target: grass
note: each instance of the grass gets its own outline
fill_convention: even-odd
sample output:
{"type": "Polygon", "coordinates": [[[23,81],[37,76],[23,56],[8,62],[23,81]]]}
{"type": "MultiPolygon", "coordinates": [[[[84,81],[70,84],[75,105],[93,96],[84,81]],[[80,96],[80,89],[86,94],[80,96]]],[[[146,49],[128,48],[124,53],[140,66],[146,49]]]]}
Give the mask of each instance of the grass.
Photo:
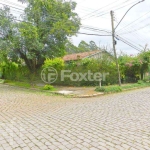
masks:
{"type": "MultiPolygon", "coordinates": [[[[100,92],[107,93],[105,94],[110,93],[114,93],[121,92],[126,90],[138,88],[149,87],[150,85],[150,83],[149,82],[139,81],[137,82],[139,83],[129,84],[123,84],[121,87],[117,85],[107,86],[100,87],[96,87],[95,91],[100,92]]],[[[0,79],[0,83],[4,83],[3,82],[6,83],[9,85],[21,87],[31,89],[29,88],[33,88],[30,83],[24,82],[15,81],[5,80],[6,81],[4,82],[4,80],[0,79]]],[[[51,85],[45,85],[44,87],[34,86],[35,91],[36,89],[42,92],[43,91],[45,91],[45,93],[49,93],[50,91],[54,91],[58,90],[51,85]]]]}
{"type": "Polygon", "coordinates": [[[94,90],[98,92],[110,93],[121,92],[122,90],[122,88],[118,86],[107,86],[103,87],[98,87],[94,90]]]}
{"type": "Polygon", "coordinates": [[[4,83],[5,80],[1,79],[0,78],[0,83],[4,83]]]}
{"type": "Polygon", "coordinates": [[[108,86],[100,87],[96,87],[95,91],[99,92],[110,93],[114,93],[123,91],[131,89],[139,88],[146,87],[150,86],[150,83],[149,82],[147,83],[148,82],[138,81],[138,83],[130,84],[125,84],[121,86],[121,87],[116,85],[108,86]]]}
{"type": "Polygon", "coordinates": [[[36,86],[33,87],[30,83],[26,82],[22,82],[16,81],[5,80],[4,84],[5,83],[9,84],[8,85],[21,87],[30,89],[31,88],[38,89],[36,90],[43,91],[47,92],[46,91],[48,92],[51,91],[56,91],[56,87],[55,89],[52,85],[46,85],[43,87],[34,85],[36,86]]]}
{"type": "Polygon", "coordinates": [[[30,83],[23,82],[13,81],[7,80],[4,82],[10,85],[15,86],[16,86],[20,87],[29,88],[31,87],[30,83]]]}

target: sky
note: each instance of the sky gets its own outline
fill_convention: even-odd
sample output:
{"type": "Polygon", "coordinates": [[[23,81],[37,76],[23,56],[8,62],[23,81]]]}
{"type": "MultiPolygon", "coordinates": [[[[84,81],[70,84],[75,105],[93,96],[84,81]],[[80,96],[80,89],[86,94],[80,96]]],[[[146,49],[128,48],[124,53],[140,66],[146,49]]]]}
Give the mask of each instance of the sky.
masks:
{"type": "MultiPolygon", "coordinates": [[[[113,10],[114,12],[114,25],[115,27],[122,18],[129,8],[141,0],[74,0],[77,4],[77,6],[75,12],[77,12],[81,20],[82,27],[81,27],[79,32],[91,34],[108,35],[112,35],[108,33],[109,32],[111,32],[112,28],[111,26],[111,22],[110,11],[113,10]],[[94,31],[89,30],[85,29],[85,27],[89,27],[94,29],[94,31]],[[98,29],[107,31],[109,31],[107,32],[98,31],[98,29]]],[[[118,54],[121,51],[130,55],[138,54],[140,50],[143,50],[146,44],[149,48],[150,46],[150,0],[146,0],[136,5],[127,13],[125,17],[117,28],[116,33],[119,37],[116,39],[117,43],[116,48],[118,54]],[[122,42],[122,40],[132,46],[132,47],[128,46],[128,45],[122,42]],[[132,48],[134,46],[136,46],[136,49],[132,48]]],[[[83,40],[87,42],[92,41],[90,40],[95,41],[96,44],[101,47],[108,47],[108,50],[112,49],[112,37],[110,36],[85,35],[77,34],[77,36],[72,37],[71,40],[73,44],[77,45],[79,44],[81,40],[83,40]]],[[[0,0],[0,4],[3,3],[17,7],[22,9],[26,6],[20,3],[16,0],[0,0]]],[[[19,17],[21,13],[21,11],[17,10],[18,11],[17,16],[19,17]]]]}
{"type": "MultiPolygon", "coordinates": [[[[76,1],[78,5],[76,10],[81,18],[81,21],[82,25],[91,26],[95,27],[96,28],[105,29],[110,31],[112,30],[111,23],[110,11],[113,10],[114,12],[115,19],[114,23],[115,27],[122,18],[129,8],[141,0],[81,0],[74,0],[76,1]]],[[[134,45],[140,50],[143,50],[146,44],[150,47],[150,0],[144,0],[146,1],[142,2],[135,6],[129,11],[116,30],[116,35],[118,35],[122,38],[134,45]]],[[[77,35],[79,36],[73,38],[73,42],[75,43],[79,43],[81,39],[83,39],[88,42],[91,40],[95,41],[97,45],[106,46],[112,48],[112,37],[108,37],[100,36],[102,37],[93,36],[81,35],[77,35]]],[[[126,44],[119,40],[117,40],[117,42],[116,49],[119,54],[121,50],[123,53],[132,54],[130,55],[139,53],[139,51],[134,49],[126,44]]],[[[88,33],[93,33],[97,34],[96,32],[85,30],[81,29],[80,31],[88,33]]],[[[102,32],[99,33],[98,34],[102,34],[102,32]]]]}

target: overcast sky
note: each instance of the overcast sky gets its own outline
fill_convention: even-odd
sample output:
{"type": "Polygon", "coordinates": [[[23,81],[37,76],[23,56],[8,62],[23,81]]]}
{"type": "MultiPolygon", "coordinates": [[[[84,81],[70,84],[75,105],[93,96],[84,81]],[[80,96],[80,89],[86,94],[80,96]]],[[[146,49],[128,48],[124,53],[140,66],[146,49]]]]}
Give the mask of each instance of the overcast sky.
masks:
{"type": "MultiPolygon", "coordinates": [[[[111,31],[111,22],[110,11],[113,10],[115,15],[115,25],[117,25],[117,21],[118,23],[128,9],[136,3],[140,1],[141,0],[81,0],[74,0],[78,3],[76,11],[77,11],[82,20],[82,25],[86,25],[91,26],[98,28],[109,30],[111,31]]],[[[150,47],[150,0],[145,0],[145,1],[133,7],[127,14],[121,23],[118,27],[116,31],[117,35],[121,36],[124,39],[130,42],[140,49],[144,49],[141,47],[144,47],[148,43],[150,47]],[[138,20],[136,22],[132,22],[136,20],[138,20]],[[128,25],[126,28],[124,27],[128,25]]],[[[103,45],[107,45],[112,47],[112,38],[110,37],[103,37],[92,36],[82,35],[78,35],[78,37],[73,38],[73,42],[75,43],[79,43],[81,39],[83,39],[88,42],[88,41],[93,40],[98,44],[103,45]]],[[[139,52],[137,51],[120,41],[117,41],[117,49],[118,53],[121,50],[126,53],[130,54],[134,54],[139,52]]],[[[94,33],[93,31],[89,31],[81,29],[80,31],[83,31],[87,33],[94,33]]],[[[97,34],[96,31],[95,34],[97,34]]],[[[103,33],[98,33],[101,34],[103,33]]]]}
{"type": "MultiPolygon", "coordinates": [[[[76,11],[81,19],[81,22],[84,27],[87,26],[100,29],[103,30],[111,31],[111,22],[110,11],[113,10],[114,12],[115,20],[114,25],[115,23],[115,27],[127,10],[136,3],[140,1],[141,0],[73,0],[77,2],[77,6],[76,11]]],[[[147,43],[150,48],[150,0],[145,0],[145,1],[133,7],[127,14],[121,23],[118,27],[115,33],[125,40],[136,46],[139,49],[143,49],[143,48],[147,43]]],[[[92,40],[96,42],[97,45],[112,47],[112,40],[111,36],[106,37],[104,36],[81,35],[80,35],[77,35],[77,37],[73,37],[72,40],[75,45],[78,45],[81,40],[88,42],[92,40]]],[[[130,54],[134,54],[138,53],[138,51],[130,47],[119,40],[116,45],[117,51],[119,54],[120,50],[126,53],[130,54]]],[[[21,8],[21,10],[24,6],[20,3],[17,2],[17,0],[0,0],[0,3],[5,3],[9,5],[13,5],[13,7],[15,2],[15,7],[21,8]]],[[[80,31],[81,32],[93,34],[99,34],[101,35],[105,34],[109,34],[105,32],[91,31],[81,28],[80,31]]],[[[19,15],[22,12],[18,12],[19,15]]]]}

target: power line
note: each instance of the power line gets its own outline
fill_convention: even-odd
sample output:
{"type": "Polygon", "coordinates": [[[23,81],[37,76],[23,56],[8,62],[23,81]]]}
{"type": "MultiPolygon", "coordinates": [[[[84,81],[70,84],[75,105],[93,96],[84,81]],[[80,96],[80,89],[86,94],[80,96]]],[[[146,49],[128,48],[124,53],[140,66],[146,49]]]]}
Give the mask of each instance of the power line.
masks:
{"type": "MultiPolygon", "coordinates": [[[[0,0],[1,1],[2,1],[9,4],[17,6],[23,8],[23,5],[20,5],[16,3],[6,0],[0,0]]],[[[25,8],[25,7],[24,6],[24,8],[25,8]]]]}
{"type": "Polygon", "coordinates": [[[97,31],[101,31],[109,33],[111,33],[111,31],[104,29],[93,27],[91,26],[81,25],[81,28],[92,30],[97,31]]]}
{"type": "Polygon", "coordinates": [[[116,31],[117,28],[120,24],[129,11],[135,6],[140,3],[144,1],[144,0],[138,2],[137,3],[130,7],[121,19],[115,28],[116,31]]]}
{"type": "MultiPolygon", "coordinates": [[[[109,9],[109,10],[105,10],[105,12],[104,13],[101,12],[97,14],[95,14],[90,16],[88,18],[83,18],[82,20],[85,20],[91,18],[91,17],[99,17],[105,15],[109,13],[110,9],[114,9],[115,11],[123,8],[136,2],[135,1],[131,3],[128,4],[123,6],[119,7],[118,6],[112,7],[109,9]],[[114,8],[116,8],[115,10],[114,8]],[[116,7],[117,7],[117,8],[116,7]]],[[[126,2],[129,1],[127,0],[126,2]]],[[[124,2],[125,3],[125,2],[124,2]]]]}
{"type": "MultiPolygon", "coordinates": [[[[130,34],[134,36],[135,39],[135,37],[141,41],[143,41],[145,43],[149,43],[147,42],[146,42],[143,40],[145,38],[141,38],[138,34],[139,33],[128,33],[130,34]]],[[[127,29],[123,29],[126,30],[128,32],[128,30],[127,29]]],[[[117,34],[119,34],[118,31],[117,34]]],[[[145,39],[146,41],[148,40],[146,39],[145,39]]],[[[118,23],[117,20],[116,22],[118,23]]],[[[137,32],[137,31],[136,30],[136,32],[137,32]]]]}
{"type": "MultiPolygon", "coordinates": [[[[103,29],[99,29],[94,27],[86,26],[81,25],[83,26],[80,27],[85,28],[91,30],[92,29],[96,31],[98,30],[99,32],[101,30],[102,31],[110,33],[110,32],[103,29]]],[[[14,20],[21,22],[29,23],[32,24],[32,22],[26,21],[21,20],[14,18],[14,20]]],[[[51,19],[58,21],[63,20],[61,18],[57,18],[49,16],[51,17],[51,19]]],[[[9,6],[8,4],[7,6],[9,6]]],[[[2,16],[2,15],[1,14],[1,16],[2,16]]]]}
{"type": "Polygon", "coordinates": [[[120,29],[119,28],[118,32],[122,30],[127,27],[136,22],[145,16],[150,13],[150,11],[148,11],[148,12],[141,16],[137,18],[137,19],[126,25],[120,29]]]}
{"type": "Polygon", "coordinates": [[[143,50],[140,50],[126,42],[120,39],[120,41],[121,41],[134,49],[140,52],[143,50]]]}
{"type": "Polygon", "coordinates": [[[81,7],[83,9],[91,11],[95,11],[95,9],[83,6],[79,5],[77,5],[77,7],[81,7]]]}
{"type": "MultiPolygon", "coordinates": [[[[122,35],[122,37],[131,42],[134,43],[134,44],[139,46],[139,44],[138,44],[132,40],[128,39],[130,38],[124,37],[122,35]]],[[[142,41],[146,44],[148,42],[142,41]]],[[[138,37],[137,36],[137,38],[138,38],[138,37]]]]}
{"type": "MultiPolygon", "coordinates": [[[[82,17],[83,19],[85,17],[98,11],[101,9],[106,8],[108,6],[109,6],[114,3],[114,2],[107,5],[96,10],[82,17]]],[[[119,0],[114,1],[117,2],[119,0]]]]}
{"type": "MultiPolygon", "coordinates": [[[[106,35],[94,34],[87,33],[77,32],[77,34],[81,34],[88,35],[101,36],[112,36],[110,35],[106,35]]],[[[76,32],[75,31],[75,33],[76,33],[76,32]]]]}
{"type": "MultiPolygon", "coordinates": [[[[70,33],[74,33],[88,35],[101,36],[112,36],[110,35],[106,35],[94,34],[88,33],[76,32],[72,32],[70,33]]],[[[30,22],[28,22],[17,19],[13,19],[20,22],[23,22],[33,24],[30,22]]],[[[46,27],[42,29],[49,28],[50,28],[50,27],[46,27]]],[[[2,15],[0,15],[0,16],[4,16],[2,15]]],[[[4,34],[3,33],[3,35],[4,35],[4,34]]]]}
{"type": "Polygon", "coordinates": [[[16,9],[23,11],[25,10],[12,6],[2,3],[0,3],[1,5],[10,7],[16,9]]]}
{"type": "MultiPolygon", "coordinates": [[[[147,42],[147,39],[144,40],[143,38],[140,37],[140,35],[138,33],[128,33],[131,34],[131,36],[133,36],[135,38],[136,37],[136,39],[138,39],[140,41],[144,42],[144,43],[149,43],[147,42]]],[[[133,43],[136,43],[132,41],[133,43]]],[[[126,38],[126,37],[125,37],[126,38]]],[[[130,41],[131,41],[131,40],[130,41]]],[[[137,44],[137,43],[136,44],[137,44]]]]}
{"type": "MultiPolygon", "coordinates": [[[[128,32],[132,31],[135,26],[131,26],[130,28],[130,26],[126,29],[125,27],[124,30],[126,30],[128,32]]],[[[150,18],[150,16],[148,17],[147,18],[141,21],[137,23],[138,25],[143,22],[144,22],[144,20],[147,21],[148,18],[150,18]]],[[[123,32],[120,33],[119,31],[121,30],[118,31],[121,35],[123,33],[123,34],[127,32],[123,32]]],[[[140,28],[141,28],[141,27],[140,26],[140,28]]],[[[122,30],[123,30],[123,29],[122,28],[122,30]]]]}
{"type": "Polygon", "coordinates": [[[142,50],[128,41],[117,35],[116,38],[116,39],[121,41],[131,47],[141,52],[142,50]]]}
{"type": "Polygon", "coordinates": [[[80,4],[86,1],[87,0],[81,0],[83,1],[77,4],[80,4]]]}
{"type": "Polygon", "coordinates": [[[134,30],[128,31],[130,32],[122,33],[121,35],[127,34],[141,30],[147,27],[148,26],[150,26],[150,24],[148,24],[144,26],[134,30]]]}

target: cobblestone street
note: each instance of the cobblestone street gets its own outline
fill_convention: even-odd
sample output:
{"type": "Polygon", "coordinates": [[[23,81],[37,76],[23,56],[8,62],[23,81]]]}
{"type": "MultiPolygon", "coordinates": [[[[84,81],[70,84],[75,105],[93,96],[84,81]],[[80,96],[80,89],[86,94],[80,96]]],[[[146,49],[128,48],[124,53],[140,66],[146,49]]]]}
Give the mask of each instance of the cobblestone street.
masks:
{"type": "Polygon", "coordinates": [[[76,98],[65,98],[61,96],[49,96],[42,93],[38,93],[27,90],[1,85],[0,86],[0,150],[72,150],[150,150],[150,88],[147,88],[130,91],[117,94],[113,94],[99,97],[83,99],[76,98]]]}

